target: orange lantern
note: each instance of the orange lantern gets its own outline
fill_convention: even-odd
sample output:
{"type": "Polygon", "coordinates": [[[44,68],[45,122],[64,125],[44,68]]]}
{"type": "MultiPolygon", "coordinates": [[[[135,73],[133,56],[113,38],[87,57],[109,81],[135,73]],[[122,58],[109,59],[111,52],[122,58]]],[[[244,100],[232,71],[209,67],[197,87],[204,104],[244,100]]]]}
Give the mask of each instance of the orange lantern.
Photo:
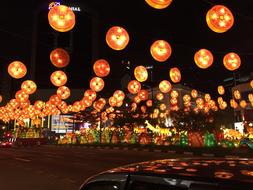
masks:
{"type": "Polygon", "coordinates": [[[163,102],[162,105],[161,103],[159,107],[161,111],[167,110],[166,109],[167,107],[166,106],[163,102]]]}
{"type": "Polygon", "coordinates": [[[241,100],[239,104],[240,104],[240,107],[245,108],[246,108],[247,104],[245,100],[241,100]]]}
{"type": "Polygon", "coordinates": [[[239,68],[241,64],[241,60],[238,54],[232,52],[227,54],[226,54],[223,59],[223,63],[226,69],[231,70],[229,71],[233,71],[239,68]]]}
{"type": "Polygon", "coordinates": [[[141,85],[138,81],[134,80],[133,80],[129,82],[128,85],[128,91],[132,94],[137,94],[141,89],[141,85]]]}
{"type": "Polygon", "coordinates": [[[134,70],[134,74],[135,78],[140,82],[143,82],[147,80],[148,76],[148,74],[147,69],[143,66],[137,66],[134,70]]]}
{"type": "Polygon", "coordinates": [[[49,103],[51,103],[53,105],[57,106],[59,103],[60,105],[61,99],[58,95],[55,94],[55,95],[50,96],[49,103]]]}
{"type": "Polygon", "coordinates": [[[84,99],[91,100],[89,101],[94,101],[95,100],[97,95],[96,96],[96,92],[90,89],[89,89],[85,91],[84,94],[84,99]]]}
{"type": "Polygon", "coordinates": [[[172,90],[170,94],[171,97],[173,98],[177,98],[179,95],[178,91],[174,90],[172,90]]]}
{"type": "Polygon", "coordinates": [[[67,99],[70,95],[70,89],[66,86],[62,86],[58,88],[57,91],[57,95],[63,100],[67,99]]]}
{"type": "Polygon", "coordinates": [[[104,77],[108,75],[110,72],[110,67],[109,63],[105,60],[104,59],[100,59],[96,61],[93,66],[93,69],[96,75],[96,76],[100,77],[104,77]]]}
{"type": "Polygon", "coordinates": [[[220,87],[219,85],[217,89],[219,94],[222,95],[225,93],[225,90],[223,86],[221,84],[220,87]]]}
{"type": "Polygon", "coordinates": [[[172,2],[172,0],[145,0],[147,4],[148,4],[152,7],[156,9],[163,9],[169,6],[172,2]]]}
{"type": "Polygon", "coordinates": [[[159,88],[162,93],[167,93],[171,90],[172,86],[170,82],[166,80],[164,80],[159,83],[159,88]]]}
{"type": "Polygon", "coordinates": [[[222,97],[218,97],[217,100],[217,101],[220,105],[223,101],[223,98],[222,97]]]}
{"type": "Polygon", "coordinates": [[[45,102],[41,101],[42,100],[37,100],[34,104],[34,108],[37,110],[42,110],[45,106],[45,102]]]}
{"type": "Polygon", "coordinates": [[[21,84],[21,88],[24,92],[28,94],[32,94],[36,91],[37,87],[36,83],[31,80],[27,80],[25,81],[21,84]]]}
{"type": "Polygon", "coordinates": [[[251,88],[253,88],[253,80],[251,80],[250,83],[251,88]]]}
{"type": "Polygon", "coordinates": [[[190,95],[186,94],[183,96],[184,103],[185,102],[190,102],[191,100],[191,99],[190,95]]]}
{"type": "Polygon", "coordinates": [[[162,62],[166,61],[171,55],[172,51],[170,44],[167,41],[163,40],[158,40],[154,42],[151,46],[150,50],[152,57],[157,61],[162,62]]]}
{"type": "Polygon", "coordinates": [[[146,104],[148,107],[152,107],[153,103],[152,100],[148,100],[147,99],[146,104]]]}
{"type": "Polygon", "coordinates": [[[69,55],[67,51],[61,48],[57,48],[53,50],[50,54],[50,59],[52,63],[55,67],[60,68],[66,67],[69,63],[69,59],[70,61],[69,55]]]}
{"type": "Polygon", "coordinates": [[[8,72],[10,76],[16,79],[19,79],[25,76],[27,72],[26,66],[21,62],[19,61],[13,61],[13,62],[9,64],[8,68],[8,72]]]}
{"type": "Polygon", "coordinates": [[[50,77],[50,79],[53,85],[59,87],[65,85],[67,81],[67,75],[62,71],[58,70],[58,71],[53,72],[50,77]]]}
{"type": "Polygon", "coordinates": [[[206,19],[207,24],[210,29],[215,32],[219,33],[223,33],[230,29],[233,25],[234,23],[234,19],[233,15],[230,10],[226,7],[222,5],[215,5],[207,12],[206,19]]]}
{"type": "Polygon", "coordinates": [[[170,71],[170,77],[172,81],[172,82],[176,83],[180,82],[181,78],[181,73],[179,69],[175,67],[173,68],[171,68],[170,71]]]}
{"type": "Polygon", "coordinates": [[[15,97],[18,102],[25,102],[29,99],[29,95],[22,90],[20,90],[16,92],[15,97]]]}
{"type": "Polygon", "coordinates": [[[253,94],[251,93],[249,93],[248,96],[249,101],[252,102],[253,102],[253,94]]]}
{"type": "Polygon", "coordinates": [[[104,87],[104,80],[102,78],[98,77],[93,77],[90,81],[90,88],[96,92],[97,92],[101,91],[104,87]]]}
{"type": "Polygon", "coordinates": [[[196,100],[196,104],[199,105],[203,105],[204,104],[204,100],[201,98],[197,98],[196,100]]]}
{"type": "Polygon", "coordinates": [[[237,98],[237,100],[241,99],[241,94],[239,90],[235,90],[233,93],[233,94],[236,100],[237,98]]]}
{"type": "Polygon", "coordinates": [[[213,56],[212,54],[209,50],[205,49],[200,49],[200,50],[196,52],[194,56],[194,60],[196,64],[199,68],[205,69],[211,66],[213,62],[213,56]]]}
{"type": "Polygon", "coordinates": [[[118,102],[123,101],[125,97],[125,96],[124,92],[120,90],[116,90],[113,95],[113,97],[115,97],[117,101],[118,102]]]}
{"type": "Polygon", "coordinates": [[[205,96],[204,97],[206,102],[208,102],[212,99],[211,98],[210,94],[205,94],[205,96]]]}
{"type": "Polygon", "coordinates": [[[138,93],[138,97],[140,98],[140,100],[144,101],[148,99],[148,91],[143,89],[144,90],[140,90],[138,93]]]}
{"type": "Polygon", "coordinates": [[[74,27],[75,23],[75,15],[73,11],[68,7],[64,5],[58,5],[60,6],[55,6],[52,8],[50,10],[48,14],[48,20],[51,27],[57,31],[62,32],[66,32],[70,30],[74,27]]]}
{"type": "Polygon", "coordinates": [[[177,105],[178,101],[177,98],[171,98],[170,100],[170,104],[173,105],[177,105]]]}
{"type": "Polygon", "coordinates": [[[160,101],[164,99],[164,95],[163,94],[159,92],[159,93],[156,94],[156,99],[160,101]]]}
{"type": "Polygon", "coordinates": [[[197,98],[198,96],[198,91],[194,89],[191,91],[191,95],[193,98],[197,98]]]}
{"type": "Polygon", "coordinates": [[[108,31],[106,35],[106,41],[109,47],[115,50],[120,50],[124,49],[127,45],[129,41],[129,36],[127,32],[124,28],[117,26],[112,26],[108,31]]]}
{"type": "Polygon", "coordinates": [[[112,97],[109,98],[109,105],[113,107],[116,106],[117,100],[116,98],[112,96],[112,97]]]}
{"type": "Polygon", "coordinates": [[[238,107],[238,106],[237,102],[233,99],[231,99],[230,102],[230,106],[235,109],[238,107]]]}
{"type": "Polygon", "coordinates": [[[2,95],[0,95],[0,104],[2,101],[2,95]]]}
{"type": "Polygon", "coordinates": [[[81,104],[82,104],[86,107],[90,107],[92,105],[92,101],[88,99],[84,98],[81,100],[81,104]]]}

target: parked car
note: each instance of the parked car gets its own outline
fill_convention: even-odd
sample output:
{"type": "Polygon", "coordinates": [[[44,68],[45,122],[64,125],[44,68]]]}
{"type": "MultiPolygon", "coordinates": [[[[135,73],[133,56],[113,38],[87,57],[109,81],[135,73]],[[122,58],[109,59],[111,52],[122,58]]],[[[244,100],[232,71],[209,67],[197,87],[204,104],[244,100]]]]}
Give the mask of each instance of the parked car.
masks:
{"type": "Polygon", "coordinates": [[[13,143],[12,145],[12,142],[6,141],[0,141],[0,147],[4,148],[8,148],[12,147],[13,143]]]}
{"type": "Polygon", "coordinates": [[[253,189],[253,159],[233,158],[234,159],[218,158],[211,159],[205,158],[187,158],[183,159],[170,159],[151,161],[133,164],[109,170],[94,176],[88,179],[81,185],[80,190],[203,190],[246,190],[253,189]]]}

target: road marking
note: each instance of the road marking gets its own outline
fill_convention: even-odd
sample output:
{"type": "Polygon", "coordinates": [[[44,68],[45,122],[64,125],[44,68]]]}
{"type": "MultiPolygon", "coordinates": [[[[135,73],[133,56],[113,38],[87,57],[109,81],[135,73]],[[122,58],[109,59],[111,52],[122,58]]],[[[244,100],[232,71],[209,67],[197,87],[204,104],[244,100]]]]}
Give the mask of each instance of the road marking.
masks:
{"type": "Polygon", "coordinates": [[[17,160],[25,162],[30,162],[31,160],[20,158],[14,158],[17,160]]]}

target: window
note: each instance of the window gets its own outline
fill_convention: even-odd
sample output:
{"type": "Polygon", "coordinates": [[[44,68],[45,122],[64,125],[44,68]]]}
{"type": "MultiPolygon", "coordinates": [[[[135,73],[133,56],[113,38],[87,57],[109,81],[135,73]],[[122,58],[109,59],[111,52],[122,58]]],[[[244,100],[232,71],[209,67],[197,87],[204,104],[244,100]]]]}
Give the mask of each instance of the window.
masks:
{"type": "Polygon", "coordinates": [[[113,182],[94,182],[96,183],[91,183],[87,186],[86,186],[80,190],[119,190],[120,188],[120,187],[119,183],[113,182]]]}
{"type": "Polygon", "coordinates": [[[186,188],[176,186],[168,185],[151,183],[143,182],[136,182],[136,181],[132,183],[130,190],[184,190],[188,188],[186,188]]]}

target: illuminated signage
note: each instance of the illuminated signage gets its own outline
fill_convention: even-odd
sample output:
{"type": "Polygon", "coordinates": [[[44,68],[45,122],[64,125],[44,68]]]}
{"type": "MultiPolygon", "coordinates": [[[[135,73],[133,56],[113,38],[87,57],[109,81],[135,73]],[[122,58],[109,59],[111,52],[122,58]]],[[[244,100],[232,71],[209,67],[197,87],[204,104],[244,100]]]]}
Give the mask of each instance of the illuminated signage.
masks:
{"type": "MultiPolygon", "coordinates": [[[[61,5],[61,3],[59,2],[51,2],[48,7],[49,10],[54,7],[57,6],[61,5]]],[[[72,6],[68,6],[73,10],[71,11],[77,12],[81,12],[81,8],[80,7],[72,6]]]]}

